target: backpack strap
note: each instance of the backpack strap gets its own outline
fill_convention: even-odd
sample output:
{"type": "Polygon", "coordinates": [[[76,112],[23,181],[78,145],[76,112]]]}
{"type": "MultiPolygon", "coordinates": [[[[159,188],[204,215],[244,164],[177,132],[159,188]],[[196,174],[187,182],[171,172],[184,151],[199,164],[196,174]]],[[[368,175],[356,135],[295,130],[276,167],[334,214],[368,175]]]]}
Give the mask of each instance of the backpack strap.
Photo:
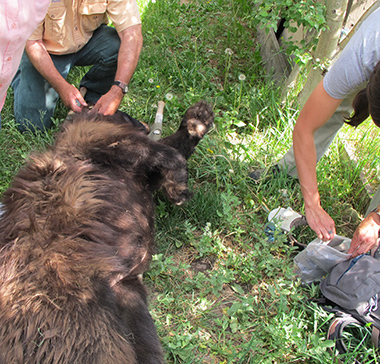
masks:
{"type": "MultiPolygon", "coordinates": [[[[352,316],[344,313],[340,316],[335,317],[328,330],[327,335],[327,339],[335,341],[335,348],[339,354],[346,354],[348,351],[343,339],[343,332],[346,326],[353,324],[357,325],[362,326],[362,324],[352,316]]],[[[354,359],[353,364],[362,364],[358,360],[354,359]]],[[[337,357],[338,363],[343,363],[337,357]]]]}

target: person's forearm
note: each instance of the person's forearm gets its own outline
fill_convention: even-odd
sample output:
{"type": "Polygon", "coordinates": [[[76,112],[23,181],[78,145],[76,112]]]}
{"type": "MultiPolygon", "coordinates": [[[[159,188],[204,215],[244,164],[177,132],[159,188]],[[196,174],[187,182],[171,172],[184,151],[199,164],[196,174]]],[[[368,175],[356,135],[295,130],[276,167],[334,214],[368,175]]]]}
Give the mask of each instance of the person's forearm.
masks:
{"type": "Polygon", "coordinates": [[[300,182],[301,190],[304,200],[306,217],[309,225],[316,233],[319,238],[325,241],[330,240],[334,237],[335,231],[335,224],[333,220],[322,207],[318,190],[316,171],[316,165],[317,161],[316,152],[316,148],[314,140],[314,134],[316,130],[326,123],[334,113],[341,101],[330,97],[324,89],[323,82],[320,82],[312,93],[302,109],[296,123],[293,134],[293,145],[298,175],[300,182]]]}
{"type": "Polygon", "coordinates": [[[65,79],[60,75],[53,62],[42,41],[27,41],[25,49],[27,54],[31,62],[36,69],[50,84],[59,94],[61,89],[66,83],[67,83],[65,79]]]}
{"type": "Polygon", "coordinates": [[[316,171],[317,158],[316,153],[316,148],[314,140],[314,133],[329,120],[336,110],[342,100],[335,99],[328,95],[323,86],[323,80],[317,86],[310,96],[299,114],[293,133],[293,146],[297,169],[306,208],[316,207],[320,205],[320,197],[318,191],[316,171]]]}
{"type": "Polygon", "coordinates": [[[304,201],[306,218],[311,229],[314,230],[319,238],[325,241],[331,240],[335,234],[335,225],[333,220],[322,208],[318,189],[316,173],[316,149],[315,149],[313,133],[308,129],[300,131],[301,130],[296,126],[293,135],[293,145],[300,185],[304,201]]]}
{"type": "Polygon", "coordinates": [[[118,58],[118,65],[115,77],[115,80],[125,82],[123,83],[129,84],[130,81],[137,66],[142,48],[143,40],[141,29],[141,24],[130,27],[119,33],[121,41],[118,58]]]}
{"type": "MultiPolygon", "coordinates": [[[[137,65],[142,47],[143,40],[141,30],[141,25],[134,25],[119,33],[121,41],[118,58],[118,64],[115,76],[115,81],[120,81],[128,85],[132,77],[137,65]]],[[[115,113],[119,107],[124,95],[122,90],[119,86],[113,85],[109,91],[99,99],[91,111],[106,115],[111,115],[115,113]]]]}
{"type": "Polygon", "coordinates": [[[32,64],[42,76],[54,89],[59,95],[65,106],[76,112],[80,112],[83,106],[87,105],[79,91],[75,86],[69,84],[62,76],[56,68],[42,41],[28,41],[25,49],[32,64]]]}
{"type": "Polygon", "coordinates": [[[318,190],[316,171],[316,153],[313,136],[311,133],[307,134],[303,133],[296,125],[293,134],[293,146],[297,169],[301,190],[304,200],[305,208],[311,208],[320,205],[320,196],[318,190]]]}

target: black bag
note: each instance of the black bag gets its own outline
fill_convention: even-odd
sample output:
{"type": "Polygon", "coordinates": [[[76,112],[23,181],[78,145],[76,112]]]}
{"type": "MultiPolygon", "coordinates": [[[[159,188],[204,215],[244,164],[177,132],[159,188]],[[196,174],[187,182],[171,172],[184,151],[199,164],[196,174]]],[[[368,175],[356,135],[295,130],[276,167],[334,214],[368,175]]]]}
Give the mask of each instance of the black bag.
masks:
{"type": "Polygon", "coordinates": [[[329,328],[328,333],[328,338],[335,341],[337,351],[341,354],[345,354],[348,350],[344,340],[344,331],[349,326],[356,326],[367,327],[372,331],[371,340],[376,350],[379,345],[380,319],[380,304],[379,300],[380,292],[380,260],[368,255],[362,255],[355,258],[341,262],[334,267],[328,276],[321,281],[320,288],[325,300],[323,307],[328,311],[335,313],[335,318],[329,328]]]}

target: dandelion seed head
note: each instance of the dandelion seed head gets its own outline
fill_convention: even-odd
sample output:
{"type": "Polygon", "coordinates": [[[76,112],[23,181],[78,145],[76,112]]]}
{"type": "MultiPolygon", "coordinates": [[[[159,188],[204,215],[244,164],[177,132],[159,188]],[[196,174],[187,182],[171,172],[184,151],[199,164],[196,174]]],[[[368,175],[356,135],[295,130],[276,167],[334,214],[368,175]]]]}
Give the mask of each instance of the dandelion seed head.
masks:
{"type": "Polygon", "coordinates": [[[240,81],[245,81],[246,80],[246,76],[244,74],[240,74],[238,77],[240,81]]]}
{"type": "Polygon", "coordinates": [[[289,196],[288,191],[287,189],[281,189],[280,191],[282,196],[286,198],[287,197],[289,196]]]}
{"type": "Polygon", "coordinates": [[[172,100],[173,98],[173,94],[169,93],[168,92],[165,96],[166,99],[168,100],[172,100]]]}
{"type": "Polygon", "coordinates": [[[155,81],[151,78],[149,78],[148,81],[149,83],[153,83],[155,81]]]}
{"type": "Polygon", "coordinates": [[[227,55],[232,55],[234,52],[231,50],[233,49],[227,48],[226,47],[225,52],[227,55]]]}

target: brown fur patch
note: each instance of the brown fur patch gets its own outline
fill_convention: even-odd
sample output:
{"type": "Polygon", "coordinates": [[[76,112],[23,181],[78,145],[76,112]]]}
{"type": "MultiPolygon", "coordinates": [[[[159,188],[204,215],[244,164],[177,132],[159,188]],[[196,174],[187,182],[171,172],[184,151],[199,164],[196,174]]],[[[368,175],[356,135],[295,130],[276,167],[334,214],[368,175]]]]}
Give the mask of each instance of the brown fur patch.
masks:
{"type": "Polygon", "coordinates": [[[75,115],[65,122],[52,147],[42,153],[32,155],[3,196],[4,212],[0,220],[0,354],[0,364],[57,363],[89,363],[94,364],[163,363],[163,355],[153,322],[147,307],[147,295],[140,276],[148,268],[154,248],[154,206],[152,194],[158,188],[162,187],[169,199],[178,205],[188,199],[186,160],[212,123],[214,115],[209,106],[201,102],[190,108],[192,119],[198,115],[201,133],[188,132],[186,115],[178,132],[158,143],[148,138],[144,129],[139,128],[125,116],[104,117],[85,114],[75,115]]]}

